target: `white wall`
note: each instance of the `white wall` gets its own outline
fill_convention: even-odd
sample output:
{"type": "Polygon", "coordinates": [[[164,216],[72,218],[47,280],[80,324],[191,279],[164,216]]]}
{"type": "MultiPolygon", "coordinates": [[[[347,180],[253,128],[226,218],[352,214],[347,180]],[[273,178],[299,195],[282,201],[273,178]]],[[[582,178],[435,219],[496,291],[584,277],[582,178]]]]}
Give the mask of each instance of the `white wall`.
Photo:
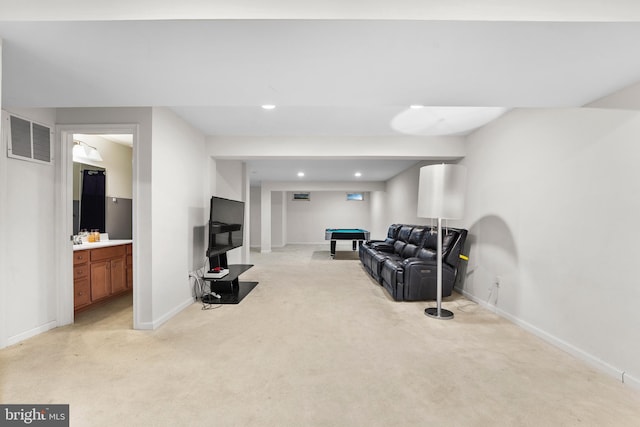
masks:
{"type": "MultiPolygon", "coordinates": [[[[353,182],[313,182],[274,181],[270,182],[262,182],[260,189],[260,248],[261,252],[270,252],[271,248],[272,230],[275,221],[272,217],[272,194],[279,192],[309,192],[313,193],[324,192],[339,192],[346,198],[346,192],[363,192],[367,193],[384,191],[386,185],[381,182],[372,182],[364,181],[355,183],[353,182]]],[[[287,243],[295,243],[289,235],[289,225],[284,229],[284,236],[283,240],[287,243]]],[[[291,219],[288,216],[288,207],[283,211],[281,223],[290,223],[291,219]]],[[[318,243],[317,239],[321,237],[317,236],[312,240],[298,243],[318,243]]],[[[369,208],[367,219],[371,213],[369,208]]],[[[325,228],[338,227],[334,225],[325,228]]],[[[324,236],[324,228],[321,235],[324,236]]],[[[367,223],[371,223],[368,218],[367,223]]]]}
{"type": "MultiPolygon", "coordinates": [[[[211,195],[245,202],[244,242],[250,242],[251,228],[250,220],[251,204],[249,198],[249,187],[245,162],[234,160],[210,160],[216,172],[211,174],[211,181],[209,186],[211,190],[211,195]]],[[[231,250],[227,254],[229,264],[249,263],[249,244],[244,244],[242,247],[231,250]]]]}
{"type": "Polygon", "coordinates": [[[232,160],[216,160],[216,169],[215,196],[236,200],[243,200],[244,165],[242,161],[232,160]]]}
{"type": "Polygon", "coordinates": [[[587,104],[587,107],[596,108],[608,108],[634,110],[640,110],[640,83],[636,83],[623,89],[608,95],[602,98],[587,104]]]}
{"type": "MultiPolygon", "coordinates": [[[[52,164],[41,164],[7,157],[7,136],[3,133],[0,144],[0,168],[2,176],[0,183],[1,206],[0,231],[2,251],[2,269],[0,269],[0,284],[2,300],[10,302],[4,304],[2,308],[3,335],[0,339],[0,345],[10,345],[56,326],[57,304],[56,282],[52,278],[56,269],[55,224],[54,220],[56,168],[54,163],[60,160],[54,158],[52,164]]],[[[11,109],[7,112],[50,126],[53,130],[55,124],[55,109],[11,109]]],[[[2,131],[6,133],[7,129],[3,126],[2,131]]]]}
{"type": "MultiPolygon", "coordinates": [[[[384,184],[380,183],[374,186],[368,184],[364,187],[371,187],[371,191],[365,191],[365,201],[361,202],[351,201],[346,201],[346,190],[340,191],[322,190],[323,183],[307,184],[307,186],[317,188],[317,191],[311,191],[311,201],[292,201],[292,191],[270,191],[271,197],[271,216],[270,221],[272,246],[279,247],[287,244],[304,243],[324,243],[324,233],[326,228],[364,228],[370,231],[372,238],[384,238],[389,224],[380,219],[384,214],[380,200],[384,194],[384,184]],[[376,232],[372,231],[373,227],[373,216],[381,225],[376,232]]],[[[252,208],[251,217],[252,225],[251,246],[260,247],[261,243],[261,187],[251,187],[252,208]]],[[[272,183],[276,188],[287,188],[288,183],[272,183]]],[[[344,188],[350,188],[354,183],[343,183],[344,188]]],[[[326,184],[326,188],[334,188],[337,183],[326,184]]],[[[291,183],[290,186],[295,187],[298,183],[291,183]]],[[[353,193],[358,190],[348,190],[353,193]]]]}
{"type": "MultiPolygon", "coordinates": [[[[434,164],[434,162],[421,162],[400,173],[388,181],[386,186],[387,190],[384,205],[386,209],[386,224],[384,224],[383,236],[385,236],[389,225],[394,223],[411,224],[431,224],[432,220],[425,218],[417,217],[417,202],[419,187],[420,168],[427,165],[434,164]]],[[[460,222],[450,221],[445,224],[452,226],[458,226],[460,222]]],[[[453,161],[445,163],[458,163],[453,161]]]]}
{"type": "Polygon", "coordinates": [[[370,215],[371,221],[370,236],[372,240],[382,240],[386,237],[389,225],[391,224],[387,218],[387,191],[372,191],[370,194],[370,215]]]}
{"type": "Polygon", "coordinates": [[[386,215],[388,223],[418,224],[425,220],[417,220],[417,203],[418,191],[419,169],[422,164],[422,162],[404,171],[387,181],[386,203],[386,215]]]}
{"type": "Polygon", "coordinates": [[[599,366],[620,378],[624,370],[626,381],[640,386],[640,342],[637,338],[640,322],[637,304],[640,298],[635,261],[638,255],[637,235],[634,226],[640,213],[640,169],[637,164],[640,157],[640,114],[636,112],[589,109],[567,109],[563,110],[516,110],[468,137],[467,158],[461,163],[467,166],[469,178],[465,223],[470,230],[471,248],[468,274],[463,290],[470,297],[496,307],[498,312],[572,353],[599,366]],[[501,276],[501,284],[498,290],[493,285],[497,276],[501,276]]]}
{"type": "Polygon", "coordinates": [[[240,136],[232,137],[208,137],[208,149],[211,156],[220,159],[246,159],[248,155],[255,158],[274,158],[278,159],[287,158],[326,158],[329,153],[339,153],[338,158],[360,158],[364,157],[375,159],[429,159],[442,161],[462,158],[465,154],[464,137],[460,136],[353,136],[332,137],[328,136],[303,136],[299,137],[281,136],[274,137],[264,136],[240,136]]]}
{"type": "Polygon", "coordinates": [[[191,288],[192,284],[188,278],[188,273],[196,266],[200,269],[204,264],[204,251],[202,245],[208,205],[205,196],[205,189],[208,185],[208,162],[203,154],[205,150],[205,137],[167,108],[153,108],[152,187],[152,214],[151,218],[153,251],[152,255],[153,277],[153,326],[159,325],[193,302],[191,288]]]}
{"type": "MultiPolygon", "coordinates": [[[[326,228],[361,228],[369,230],[371,225],[369,192],[365,193],[365,201],[346,201],[346,192],[332,191],[312,191],[310,195],[310,201],[294,201],[291,192],[287,192],[286,202],[287,206],[287,229],[288,243],[327,243],[324,239],[326,228]]],[[[349,241],[340,243],[351,245],[349,241]]]]}

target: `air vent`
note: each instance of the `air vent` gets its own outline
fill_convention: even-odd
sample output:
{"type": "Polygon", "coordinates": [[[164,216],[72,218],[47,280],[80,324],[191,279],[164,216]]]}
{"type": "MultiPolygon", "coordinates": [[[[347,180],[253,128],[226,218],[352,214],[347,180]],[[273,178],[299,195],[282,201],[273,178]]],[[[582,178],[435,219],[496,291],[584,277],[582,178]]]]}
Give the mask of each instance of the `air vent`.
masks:
{"type": "Polygon", "coordinates": [[[11,158],[49,164],[51,163],[52,131],[50,127],[16,116],[7,114],[3,114],[3,119],[5,123],[8,137],[8,150],[7,155],[11,158]]]}

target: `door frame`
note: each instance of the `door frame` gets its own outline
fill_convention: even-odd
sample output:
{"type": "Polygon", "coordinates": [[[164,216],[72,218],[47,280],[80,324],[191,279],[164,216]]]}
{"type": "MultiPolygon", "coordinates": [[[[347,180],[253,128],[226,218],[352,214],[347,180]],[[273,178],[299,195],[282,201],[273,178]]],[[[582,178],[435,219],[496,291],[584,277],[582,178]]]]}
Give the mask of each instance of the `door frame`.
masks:
{"type": "MultiPolygon", "coordinates": [[[[74,323],[73,253],[73,245],[71,239],[73,232],[73,161],[72,157],[73,141],[73,134],[133,134],[132,171],[132,238],[136,242],[137,226],[137,194],[138,190],[137,179],[137,158],[139,131],[137,124],[83,124],[81,125],[56,125],[56,141],[60,142],[60,159],[56,163],[56,197],[57,203],[55,209],[56,239],[57,293],[57,326],[61,326],[74,323]]],[[[140,311],[140,304],[137,268],[134,268],[133,281],[133,328],[137,330],[137,315],[140,311]]],[[[137,265],[137,245],[133,244],[133,266],[137,265]]]]}

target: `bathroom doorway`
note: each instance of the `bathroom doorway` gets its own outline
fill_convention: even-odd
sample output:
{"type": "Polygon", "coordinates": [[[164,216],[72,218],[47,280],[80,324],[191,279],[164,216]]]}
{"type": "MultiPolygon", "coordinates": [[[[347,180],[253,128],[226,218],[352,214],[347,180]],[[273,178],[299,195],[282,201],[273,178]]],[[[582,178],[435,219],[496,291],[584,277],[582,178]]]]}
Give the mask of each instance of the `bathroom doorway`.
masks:
{"type": "Polygon", "coordinates": [[[134,218],[135,169],[134,162],[135,142],[137,138],[137,125],[69,125],[60,127],[59,134],[62,145],[61,154],[67,161],[61,163],[60,174],[63,205],[59,212],[60,220],[65,223],[58,239],[65,249],[60,255],[61,272],[60,276],[58,317],[60,325],[74,323],[77,314],[87,319],[97,317],[83,314],[114,303],[121,309],[124,304],[129,312],[129,328],[134,328],[137,309],[135,264],[137,259],[133,238],[135,233],[134,218]],[[88,236],[95,233],[99,236],[97,240],[88,236]],[[83,261],[80,269],[73,268],[83,261]],[[83,254],[80,260],[74,254],[83,254]],[[70,239],[75,244],[69,245],[70,239]]]}
{"type": "MultiPolygon", "coordinates": [[[[121,306],[123,298],[130,304],[117,312],[121,315],[132,320],[131,294],[133,289],[132,234],[132,200],[133,134],[93,134],[75,133],[73,137],[73,209],[74,237],[73,254],[74,320],[78,321],[78,316],[86,318],[86,313],[99,307],[114,304],[117,300],[121,306]]],[[[114,312],[101,308],[103,315],[111,316],[114,312]]]]}

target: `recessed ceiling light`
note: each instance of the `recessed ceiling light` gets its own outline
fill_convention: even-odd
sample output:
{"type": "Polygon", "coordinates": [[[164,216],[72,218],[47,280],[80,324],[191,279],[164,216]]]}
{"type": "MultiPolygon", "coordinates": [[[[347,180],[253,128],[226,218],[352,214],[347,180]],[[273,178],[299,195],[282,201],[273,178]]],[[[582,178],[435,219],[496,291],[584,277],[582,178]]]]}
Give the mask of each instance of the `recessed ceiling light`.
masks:
{"type": "Polygon", "coordinates": [[[362,176],[361,172],[357,172],[353,175],[356,177],[360,177],[362,176]]]}
{"type": "Polygon", "coordinates": [[[415,104],[410,106],[411,109],[420,109],[425,107],[423,105],[415,104]]]}
{"type": "Polygon", "coordinates": [[[298,172],[297,175],[299,177],[303,177],[305,176],[304,172],[298,172]]]}
{"type": "Polygon", "coordinates": [[[264,104],[266,105],[262,105],[261,107],[266,110],[272,110],[276,108],[276,106],[272,104],[264,104]]]}

